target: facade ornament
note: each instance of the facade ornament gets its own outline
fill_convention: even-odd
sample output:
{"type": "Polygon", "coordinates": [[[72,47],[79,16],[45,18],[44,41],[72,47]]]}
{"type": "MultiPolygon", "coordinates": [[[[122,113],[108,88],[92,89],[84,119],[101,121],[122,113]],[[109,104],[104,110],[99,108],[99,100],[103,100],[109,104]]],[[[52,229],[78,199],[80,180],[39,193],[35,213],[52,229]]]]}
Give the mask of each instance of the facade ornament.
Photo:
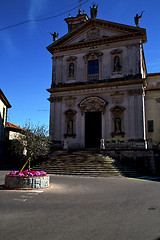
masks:
{"type": "Polygon", "coordinates": [[[101,112],[101,110],[104,115],[105,111],[105,110],[108,103],[101,98],[99,97],[88,97],[81,101],[80,105],[79,103],[79,106],[81,110],[82,115],[86,112],[101,112]]]}
{"type": "Polygon", "coordinates": [[[75,56],[70,56],[65,59],[68,61],[74,61],[78,58],[75,56]]]}
{"type": "Polygon", "coordinates": [[[141,15],[136,14],[136,16],[134,18],[135,23],[136,27],[139,27],[140,19],[142,16],[144,11],[145,11],[144,9],[141,13],[141,15]]]}
{"type": "Polygon", "coordinates": [[[69,97],[65,99],[66,106],[69,107],[74,107],[75,105],[75,103],[76,97],[70,96],[69,97]]]}
{"type": "Polygon", "coordinates": [[[87,35],[87,39],[89,40],[98,39],[99,37],[99,29],[94,27],[93,25],[92,28],[88,30],[87,35]]]}
{"type": "Polygon", "coordinates": [[[92,9],[90,6],[90,12],[91,18],[97,18],[98,6],[98,4],[96,7],[94,3],[92,9]]]}
{"type": "Polygon", "coordinates": [[[84,58],[86,64],[88,61],[89,60],[93,60],[97,59],[101,60],[103,53],[99,51],[92,51],[90,52],[85,55],[84,55],[83,59],[84,58]]]}
{"type": "Polygon", "coordinates": [[[124,101],[123,100],[124,93],[121,93],[117,91],[115,93],[110,95],[112,99],[112,103],[115,104],[120,104],[124,101]]]}
{"type": "Polygon", "coordinates": [[[111,51],[111,54],[118,54],[122,53],[122,49],[115,49],[111,51]]]}
{"type": "Polygon", "coordinates": [[[139,95],[143,94],[143,89],[130,89],[132,90],[128,90],[128,95],[132,95],[141,94],[139,95]]]}
{"type": "Polygon", "coordinates": [[[63,97],[62,96],[56,97],[51,96],[51,97],[47,99],[51,102],[57,102],[55,101],[59,102],[62,101],[63,97]]]}

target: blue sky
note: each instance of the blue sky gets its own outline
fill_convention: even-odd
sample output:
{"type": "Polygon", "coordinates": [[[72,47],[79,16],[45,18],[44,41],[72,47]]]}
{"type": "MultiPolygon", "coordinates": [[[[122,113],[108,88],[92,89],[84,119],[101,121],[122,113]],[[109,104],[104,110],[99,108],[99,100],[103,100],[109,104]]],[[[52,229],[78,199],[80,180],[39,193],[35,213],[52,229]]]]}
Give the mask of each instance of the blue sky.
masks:
{"type": "MultiPolygon", "coordinates": [[[[45,48],[52,43],[52,36],[47,32],[58,32],[60,37],[67,33],[67,25],[64,19],[68,17],[69,12],[60,16],[47,20],[36,22],[32,21],[12,28],[8,28],[0,31],[0,87],[13,107],[8,111],[8,120],[14,124],[24,126],[27,120],[34,124],[42,124],[49,125],[49,101],[46,99],[49,98],[49,93],[45,90],[51,86],[51,77],[52,67],[51,55],[45,48]]],[[[144,50],[147,68],[147,73],[156,72],[160,72],[160,50],[159,45],[160,33],[158,25],[160,21],[160,13],[159,15],[160,4],[160,0],[106,0],[104,1],[98,0],[94,2],[98,5],[98,18],[114,22],[135,26],[134,21],[134,16],[145,9],[143,16],[140,23],[140,27],[146,28],[148,41],[144,46],[144,50]]],[[[69,10],[79,5],[78,0],[69,1],[63,0],[58,1],[52,0],[0,0],[0,29],[26,21],[29,19],[39,19],[51,17],[69,10]]],[[[93,1],[89,0],[82,7],[90,18],[90,11],[89,6],[92,6],[93,1]]],[[[77,16],[78,8],[70,12],[72,17],[77,16]]],[[[86,0],[81,0],[82,3],[86,0]]]]}

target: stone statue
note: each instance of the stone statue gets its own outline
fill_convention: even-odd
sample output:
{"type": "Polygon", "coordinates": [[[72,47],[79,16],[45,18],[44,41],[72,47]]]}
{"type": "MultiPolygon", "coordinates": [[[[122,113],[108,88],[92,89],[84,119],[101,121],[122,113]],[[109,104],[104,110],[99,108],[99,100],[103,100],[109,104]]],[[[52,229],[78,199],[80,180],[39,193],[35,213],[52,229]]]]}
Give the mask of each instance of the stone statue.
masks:
{"type": "Polygon", "coordinates": [[[53,33],[49,32],[52,36],[53,37],[53,41],[55,41],[59,38],[58,37],[59,34],[55,32],[53,33]]]}
{"type": "Polygon", "coordinates": [[[90,12],[91,18],[97,18],[98,6],[98,4],[96,7],[94,3],[92,9],[90,6],[90,12]]]}
{"type": "Polygon", "coordinates": [[[120,60],[118,56],[117,55],[114,59],[114,72],[118,72],[122,70],[121,69],[120,60]]]}
{"type": "Polygon", "coordinates": [[[74,77],[74,65],[75,64],[71,63],[69,65],[69,77],[74,77]]]}
{"type": "Polygon", "coordinates": [[[140,19],[142,16],[144,11],[145,11],[144,9],[141,13],[141,15],[136,14],[135,18],[134,16],[134,20],[137,28],[138,26],[139,28],[140,19]]]}
{"type": "Polygon", "coordinates": [[[116,117],[115,118],[114,120],[115,124],[115,132],[119,133],[121,130],[121,119],[116,117]]]}
{"type": "Polygon", "coordinates": [[[72,135],[73,133],[73,120],[69,120],[67,124],[67,133],[68,135],[72,135]]]}

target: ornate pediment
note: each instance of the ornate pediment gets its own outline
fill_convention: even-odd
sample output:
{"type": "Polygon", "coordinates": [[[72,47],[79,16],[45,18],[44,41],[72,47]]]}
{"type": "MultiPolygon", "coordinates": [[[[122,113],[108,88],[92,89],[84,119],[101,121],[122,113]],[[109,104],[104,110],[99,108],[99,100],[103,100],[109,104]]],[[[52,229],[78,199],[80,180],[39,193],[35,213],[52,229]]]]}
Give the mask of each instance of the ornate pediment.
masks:
{"type": "Polygon", "coordinates": [[[77,48],[82,48],[88,46],[90,46],[92,40],[93,44],[107,44],[115,42],[123,41],[129,39],[136,39],[134,38],[142,39],[143,44],[147,41],[146,34],[146,30],[142,28],[139,28],[122,24],[107,21],[98,19],[89,19],[83,24],[72,31],[68,33],[47,47],[48,51],[52,52],[68,50],[77,48]]]}
{"type": "Polygon", "coordinates": [[[102,111],[103,115],[104,114],[106,106],[107,106],[108,102],[104,101],[102,98],[98,97],[88,97],[86,98],[80,102],[79,106],[81,110],[82,115],[86,112],[98,112],[102,111]]]}

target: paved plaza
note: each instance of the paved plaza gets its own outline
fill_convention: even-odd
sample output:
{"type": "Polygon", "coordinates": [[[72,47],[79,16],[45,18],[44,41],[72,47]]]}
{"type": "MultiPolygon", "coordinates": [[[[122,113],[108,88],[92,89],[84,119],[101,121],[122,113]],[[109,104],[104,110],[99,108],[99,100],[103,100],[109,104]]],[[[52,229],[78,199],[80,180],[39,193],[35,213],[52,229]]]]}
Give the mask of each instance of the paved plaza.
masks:
{"type": "MultiPolygon", "coordinates": [[[[121,177],[86,177],[60,176],[50,175],[52,189],[26,191],[3,190],[1,186],[0,195],[0,239],[11,240],[47,240],[51,239],[56,240],[117,240],[157,240],[160,236],[160,182],[148,178],[140,179],[132,179],[121,177]]],[[[7,171],[0,171],[0,185],[4,185],[4,177],[7,171]]]]}

